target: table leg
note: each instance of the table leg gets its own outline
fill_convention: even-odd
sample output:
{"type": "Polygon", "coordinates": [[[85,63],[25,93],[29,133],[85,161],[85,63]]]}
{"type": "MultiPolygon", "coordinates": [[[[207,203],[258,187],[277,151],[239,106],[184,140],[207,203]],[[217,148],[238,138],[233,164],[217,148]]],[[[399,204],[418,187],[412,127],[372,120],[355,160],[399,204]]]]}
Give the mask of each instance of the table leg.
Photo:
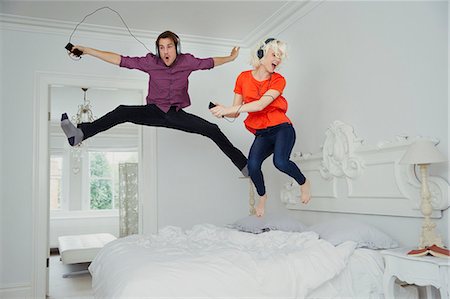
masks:
{"type": "Polygon", "coordinates": [[[394,286],[396,279],[396,277],[388,273],[385,273],[383,277],[383,284],[385,299],[394,299],[394,286]]]}

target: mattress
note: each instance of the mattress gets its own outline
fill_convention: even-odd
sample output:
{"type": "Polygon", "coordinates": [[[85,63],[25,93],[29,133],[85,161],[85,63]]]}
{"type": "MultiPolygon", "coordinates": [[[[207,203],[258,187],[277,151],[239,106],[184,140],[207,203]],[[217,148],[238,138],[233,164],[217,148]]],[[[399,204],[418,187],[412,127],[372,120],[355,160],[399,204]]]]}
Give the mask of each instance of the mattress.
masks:
{"type": "Polygon", "coordinates": [[[99,233],[95,234],[71,235],[65,236],[61,236],[58,238],[59,246],[58,246],[61,257],[61,261],[65,264],[70,264],[91,262],[102,248],[108,243],[116,239],[116,237],[111,234],[107,233],[99,233]]]}

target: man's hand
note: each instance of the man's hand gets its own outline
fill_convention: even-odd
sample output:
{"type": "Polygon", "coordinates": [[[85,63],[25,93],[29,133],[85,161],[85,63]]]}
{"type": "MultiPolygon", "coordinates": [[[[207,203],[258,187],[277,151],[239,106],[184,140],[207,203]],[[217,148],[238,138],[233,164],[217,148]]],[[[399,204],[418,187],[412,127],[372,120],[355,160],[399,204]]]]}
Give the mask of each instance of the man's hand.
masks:
{"type": "Polygon", "coordinates": [[[70,51],[70,56],[75,57],[80,57],[80,59],[82,55],[86,54],[86,48],[81,46],[73,46],[71,50],[70,51]]]}
{"type": "Polygon", "coordinates": [[[230,57],[233,62],[238,56],[239,54],[239,51],[240,47],[233,47],[232,52],[231,50],[230,57]]]}
{"type": "Polygon", "coordinates": [[[81,46],[79,45],[75,45],[72,49],[72,51],[76,49],[81,50],[79,51],[83,52],[84,55],[86,51],[86,47],[81,46]]]}
{"type": "Polygon", "coordinates": [[[214,63],[214,67],[233,61],[236,59],[239,53],[239,51],[240,47],[233,47],[233,48],[229,56],[221,57],[213,57],[214,63]]]}

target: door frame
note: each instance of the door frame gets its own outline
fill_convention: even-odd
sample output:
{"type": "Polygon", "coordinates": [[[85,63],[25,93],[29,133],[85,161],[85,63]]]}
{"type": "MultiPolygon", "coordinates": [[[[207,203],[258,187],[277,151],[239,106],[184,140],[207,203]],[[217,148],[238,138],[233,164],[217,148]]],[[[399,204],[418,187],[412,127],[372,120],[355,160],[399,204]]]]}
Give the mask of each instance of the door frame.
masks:
{"type": "MultiPolygon", "coordinates": [[[[32,295],[36,298],[45,298],[48,288],[49,226],[49,137],[50,91],[51,85],[77,86],[130,89],[142,91],[144,105],[147,92],[147,82],[141,79],[109,77],[81,74],[74,74],[43,72],[35,72],[35,95],[33,103],[34,118],[33,137],[33,160],[32,171],[33,175],[32,194],[32,268],[32,295]]],[[[152,233],[157,232],[157,129],[153,127],[142,127],[140,135],[139,182],[146,182],[139,185],[139,233],[152,233]]]]}

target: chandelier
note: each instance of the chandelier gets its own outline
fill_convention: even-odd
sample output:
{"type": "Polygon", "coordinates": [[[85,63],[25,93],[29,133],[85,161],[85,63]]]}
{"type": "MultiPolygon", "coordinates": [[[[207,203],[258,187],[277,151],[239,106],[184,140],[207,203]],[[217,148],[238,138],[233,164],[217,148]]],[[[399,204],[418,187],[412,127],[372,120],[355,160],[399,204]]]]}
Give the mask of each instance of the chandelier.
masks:
{"type": "Polygon", "coordinates": [[[80,88],[83,90],[84,94],[83,104],[78,105],[78,110],[77,114],[72,116],[72,122],[76,124],[77,125],[83,122],[91,122],[95,120],[95,119],[92,112],[91,107],[90,101],[86,98],[88,88],[80,88]]]}
{"type": "MultiPolygon", "coordinates": [[[[72,122],[76,125],[85,122],[91,122],[95,120],[95,118],[92,111],[90,102],[87,98],[87,92],[88,88],[81,88],[84,93],[83,103],[78,106],[78,112],[72,116],[72,122]]],[[[80,170],[81,162],[83,154],[83,142],[81,142],[77,145],[72,147],[71,151],[73,160],[73,166],[72,170],[76,175],[80,170]]]]}

